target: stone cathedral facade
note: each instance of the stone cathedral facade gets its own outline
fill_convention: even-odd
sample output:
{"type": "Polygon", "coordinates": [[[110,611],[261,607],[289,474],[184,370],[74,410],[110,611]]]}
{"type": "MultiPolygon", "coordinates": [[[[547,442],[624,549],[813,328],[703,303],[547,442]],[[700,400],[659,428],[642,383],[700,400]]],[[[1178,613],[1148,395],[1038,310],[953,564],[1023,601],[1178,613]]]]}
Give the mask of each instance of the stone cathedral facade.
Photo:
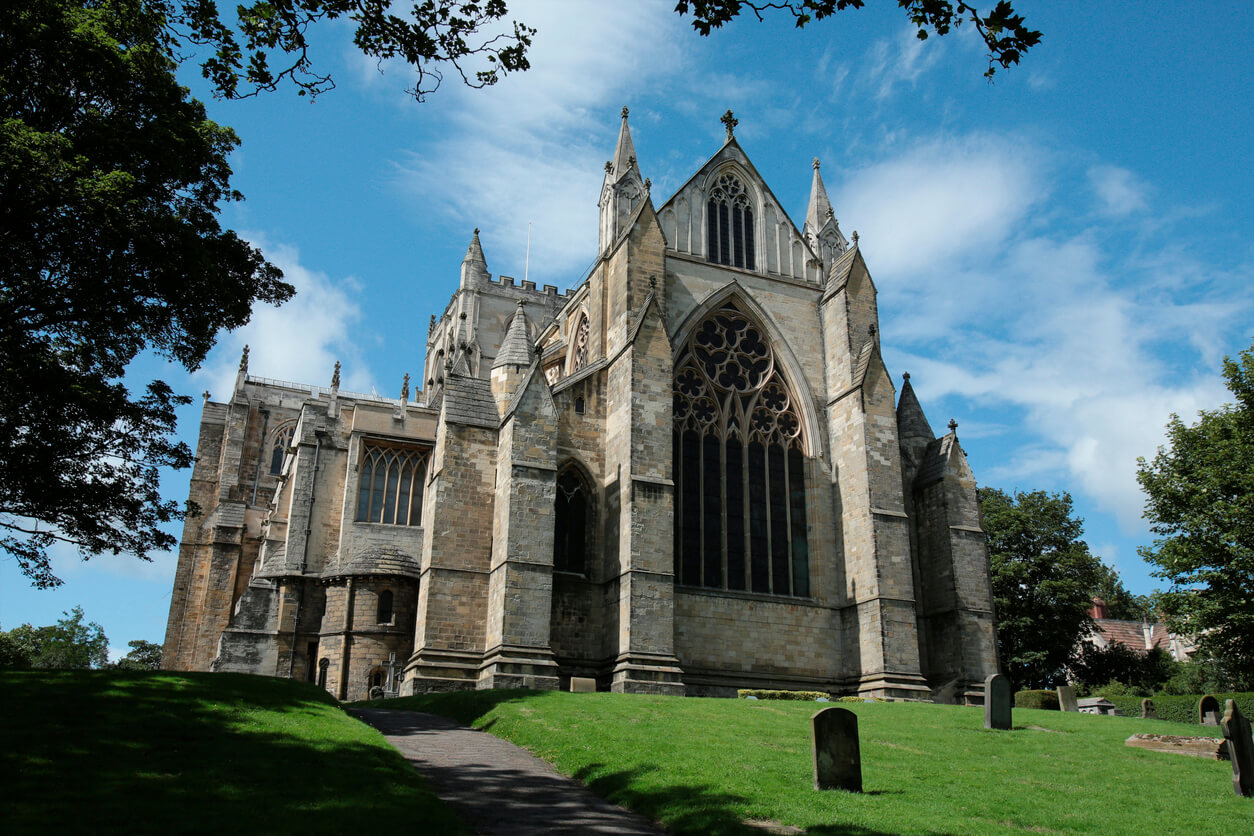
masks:
{"type": "Polygon", "coordinates": [[[568,292],[491,275],[476,229],[448,307],[429,324],[422,391],[395,399],[341,392],[338,365],[328,388],[249,376],[246,354],[230,398],[205,402],[190,495],[202,512],[185,523],[164,649],[167,668],[230,671],[309,679],[344,700],[386,693],[500,687],[564,688],[571,677],[594,677],[602,690],[730,696],[736,688],[761,687],[953,701],[979,700],[984,677],[997,670],[988,558],[973,477],[954,430],[936,437],[904,374],[899,398],[880,354],[876,290],[856,241],[841,234],[815,160],[807,218],[798,231],[736,140],[729,112],[726,143],[667,201],[657,206],[641,173],[624,109],[618,141],[599,196],[599,257],[584,281],[568,292]]]}

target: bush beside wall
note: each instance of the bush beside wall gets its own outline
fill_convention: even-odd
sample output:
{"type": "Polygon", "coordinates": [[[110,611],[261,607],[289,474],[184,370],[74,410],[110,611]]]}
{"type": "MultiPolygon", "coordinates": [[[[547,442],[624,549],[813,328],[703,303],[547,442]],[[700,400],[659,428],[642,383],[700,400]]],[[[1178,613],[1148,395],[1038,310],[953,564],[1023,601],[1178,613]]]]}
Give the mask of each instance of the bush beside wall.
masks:
{"type": "Polygon", "coordinates": [[[751,696],[763,700],[788,700],[811,701],[821,698],[832,699],[827,692],[812,691],[771,690],[764,689],[738,689],[737,697],[743,699],[751,696]]]}
{"type": "MultiPolygon", "coordinates": [[[[1187,724],[1198,725],[1198,704],[1203,695],[1161,695],[1151,697],[1158,718],[1187,724]]],[[[1233,699],[1241,712],[1247,718],[1254,717],[1254,692],[1242,693],[1216,693],[1212,695],[1217,699],[1222,713],[1226,705],[1226,700],[1233,699]]],[[[1101,693],[1099,689],[1098,695],[1103,696],[1116,706],[1125,715],[1139,717],[1141,713],[1141,697],[1127,696],[1109,696],[1101,693]]]]}

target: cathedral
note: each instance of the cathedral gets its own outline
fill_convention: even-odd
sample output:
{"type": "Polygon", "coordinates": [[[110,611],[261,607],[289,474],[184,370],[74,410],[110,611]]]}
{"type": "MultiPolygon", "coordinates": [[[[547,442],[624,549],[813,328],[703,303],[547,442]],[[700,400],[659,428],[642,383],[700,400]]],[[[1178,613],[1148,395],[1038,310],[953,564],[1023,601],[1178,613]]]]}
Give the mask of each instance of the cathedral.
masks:
{"type": "Polygon", "coordinates": [[[729,111],[724,144],[672,197],[657,205],[636,158],[626,107],[600,192],[598,258],[571,291],[492,275],[476,229],[449,304],[428,326],[423,382],[393,398],[340,391],[338,363],[327,387],[251,376],[245,354],[230,397],[204,401],[190,494],[200,513],[185,520],[164,647],[166,668],[242,672],[310,680],[340,699],[473,688],[568,688],[575,676],[610,691],[725,696],[740,688],[804,689],[866,696],[978,703],[984,678],[998,669],[988,557],[973,477],[953,424],[938,438],[904,374],[899,395],[881,357],[876,290],[857,242],[840,231],[815,159],[805,224],[796,228],[735,138],[729,111]]]}

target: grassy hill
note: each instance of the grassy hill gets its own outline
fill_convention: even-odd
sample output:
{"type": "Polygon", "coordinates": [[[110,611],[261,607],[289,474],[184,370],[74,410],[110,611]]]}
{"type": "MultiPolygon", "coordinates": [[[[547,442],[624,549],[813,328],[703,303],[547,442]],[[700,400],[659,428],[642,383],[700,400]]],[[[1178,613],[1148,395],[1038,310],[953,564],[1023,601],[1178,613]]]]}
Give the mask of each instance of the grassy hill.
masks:
{"type": "Polygon", "coordinates": [[[99,672],[0,672],[0,831],[7,833],[412,833],[425,823],[428,833],[467,833],[461,823],[423,785],[417,773],[377,732],[351,718],[323,691],[303,683],[245,675],[99,672]]]}
{"type": "Polygon", "coordinates": [[[1015,709],[1012,731],[985,731],[982,709],[909,703],[843,704],[858,713],[865,793],[812,790],[808,717],[820,706],[809,703],[529,692],[474,692],[398,699],[373,705],[429,711],[451,716],[519,744],[584,781],[606,798],[641,812],[679,833],[757,833],[741,823],[746,820],[777,822],[815,834],[952,833],[1236,834],[1254,832],[1254,800],[1234,796],[1230,764],[1129,748],[1123,743],[1131,733],[1204,734],[1169,722],[1015,709]]]}

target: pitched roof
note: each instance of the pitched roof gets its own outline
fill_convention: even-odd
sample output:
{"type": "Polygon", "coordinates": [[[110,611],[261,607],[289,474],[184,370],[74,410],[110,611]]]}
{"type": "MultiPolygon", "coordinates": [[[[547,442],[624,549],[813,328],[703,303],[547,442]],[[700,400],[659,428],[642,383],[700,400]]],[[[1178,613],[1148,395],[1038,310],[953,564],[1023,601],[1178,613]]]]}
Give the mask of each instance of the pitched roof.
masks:
{"type": "Polygon", "coordinates": [[[457,374],[449,374],[444,389],[444,402],[443,407],[446,422],[496,429],[499,425],[499,418],[489,379],[457,374]]]}
{"type": "Polygon", "coordinates": [[[896,414],[897,418],[899,439],[903,441],[910,439],[922,439],[930,442],[936,437],[927,420],[910,382],[909,374],[905,374],[896,414]]]}
{"type": "Polygon", "coordinates": [[[496,368],[507,365],[528,366],[532,363],[532,354],[526,319],[524,311],[524,302],[520,298],[492,367],[496,368]]]}

